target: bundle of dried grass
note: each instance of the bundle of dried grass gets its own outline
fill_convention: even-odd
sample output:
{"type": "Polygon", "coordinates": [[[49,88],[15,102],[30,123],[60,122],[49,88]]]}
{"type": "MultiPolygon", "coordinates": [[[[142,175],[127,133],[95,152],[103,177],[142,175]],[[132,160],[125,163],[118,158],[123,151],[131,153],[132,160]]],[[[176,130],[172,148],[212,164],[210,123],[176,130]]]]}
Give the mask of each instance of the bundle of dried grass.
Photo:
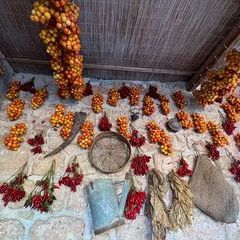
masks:
{"type": "Polygon", "coordinates": [[[148,217],[152,220],[152,239],[155,240],[162,240],[166,239],[166,228],[169,228],[171,225],[169,221],[168,212],[167,206],[166,205],[163,199],[164,194],[165,195],[167,188],[167,182],[165,176],[159,171],[155,169],[153,169],[149,172],[148,177],[148,198],[146,204],[146,213],[148,217]]]}
{"type": "Polygon", "coordinates": [[[192,223],[191,221],[193,206],[192,194],[189,187],[188,183],[180,178],[177,174],[172,171],[168,176],[169,181],[173,192],[173,198],[172,205],[171,209],[168,209],[166,204],[163,199],[166,193],[167,189],[167,180],[162,172],[153,168],[148,175],[148,198],[146,204],[146,213],[149,218],[152,222],[152,240],[166,240],[166,229],[175,230],[182,228],[187,225],[192,223]]]}
{"type": "Polygon", "coordinates": [[[192,194],[188,183],[180,178],[172,169],[168,176],[173,193],[173,200],[171,209],[169,213],[169,218],[172,225],[171,228],[172,230],[176,230],[180,228],[182,229],[182,228],[191,223],[193,207],[193,196],[192,194]]]}

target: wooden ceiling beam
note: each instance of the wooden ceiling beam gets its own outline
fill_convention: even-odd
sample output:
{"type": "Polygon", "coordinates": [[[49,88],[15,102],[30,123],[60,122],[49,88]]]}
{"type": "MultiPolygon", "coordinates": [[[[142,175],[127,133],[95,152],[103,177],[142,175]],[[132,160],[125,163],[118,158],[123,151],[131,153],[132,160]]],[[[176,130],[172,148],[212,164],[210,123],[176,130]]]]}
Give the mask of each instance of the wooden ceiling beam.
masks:
{"type": "Polygon", "coordinates": [[[240,34],[240,21],[238,21],[234,26],[232,29],[224,39],[224,40],[219,43],[208,56],[206,60],[192,77],[189,82],[187,88],[188,91],[192,91],[198,87],[204,80],[204,77],[208,70],[208,69],[212,68],[217,61],[225,52],[237,38],[240,34]]]}
{"type": "MultiPolygon", "coordinates": [[[[187,76],[191,76],[196,72],[192,71],[187,71],[175,70],[156,68],[148,68],[136,67],[120,66],[110,65],[90,64],[84,64],[84,68],[87,69],[96,69],[101,70],[118,71],[135,72],[148,73],[161,74],[174,75],[187,76]]],[[[47,60],[42,60],[23,58],[15,58],[5,57],[5,61],[6,60],[10,63],[16,63],[35,64],[49,64],[51,63],[47,60]]]]}

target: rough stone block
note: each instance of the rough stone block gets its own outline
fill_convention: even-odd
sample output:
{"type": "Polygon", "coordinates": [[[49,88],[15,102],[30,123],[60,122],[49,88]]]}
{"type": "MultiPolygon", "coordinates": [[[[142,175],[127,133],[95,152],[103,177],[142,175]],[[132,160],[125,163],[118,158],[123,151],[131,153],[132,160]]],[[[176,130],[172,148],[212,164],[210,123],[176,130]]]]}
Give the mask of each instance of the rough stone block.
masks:
{"type": "Polygon", "coordinates": [[[19,221],[11,220],[0,220],[0,239],[3,240],[22,240],[24,236],[24,228],[20,222],[19,221]]]}
{"type": "Polygon", "coordinates": [[[84,225],[84,224],[83,220],[75,217],[71,217],[63,216],[65,217],[61,217],[51,218],[45,221],[43,221],[39,220],[34,223],[30,230],[30,234],[29,239],[34,240],[40,240],[44,239],[51,240],[64,240],[69,239],[74,240],[83,239],[84,225]]]}

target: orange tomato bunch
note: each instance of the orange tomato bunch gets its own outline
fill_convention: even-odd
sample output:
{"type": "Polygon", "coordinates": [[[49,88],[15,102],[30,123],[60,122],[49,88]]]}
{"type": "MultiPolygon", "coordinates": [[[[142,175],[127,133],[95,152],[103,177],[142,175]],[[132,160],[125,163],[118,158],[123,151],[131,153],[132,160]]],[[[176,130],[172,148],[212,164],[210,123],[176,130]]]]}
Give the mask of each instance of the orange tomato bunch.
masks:
{"type": "Polygon", "coordinates": [[[67,112],[64,116],[63,122],[63,126],[62,127],[60,130],[60,136],[64,139],[62,140],[66,140],[70,135],[71,134],[74,123],[74,119],[75,115],[74,112],[67,112]]]}
{"type": "Polygon", "coordinates": [[[139,104],[140,98],[140,88],[135,86],[136,87],[132,87],[130,88],[129,97],[129,101],[131,106],[135,106],[139,104]]]}
{"type": "Polygon", "coordinates": [[[240,133],[237,133],[234,137],[235,142],[237,147],[240,149],[240,133]]]}
{"type": "Polygon", "coordinates": [[[169,114],[171,110],[170,109],[170,103],[169,99],[165,96],[163,95],[159,95],[158,97],[159,105],[163,114],[166,115],[168,115],[169,114]]]}
{"type": "Polygon", "coordinates": [[[103,103],[104,99],[102,95],[98,93],[99,94],[95,94],[92,98],[92,108],[93,112],[98,113],[102,112],[103,110],[103,103]]]}
{"type": "Polygon", "coordinates": [[[129,121],[127,117],[125,116],[119,116],[117,120],[117,129],[119,133],[128,139],[130,139],[132,134],[130,133],[129,128],[129,121]]]}
{"type": "Polygon", "coordinates": [[[155,107],[153,99],[149,96],[145,96],[143,100],[143,113],[147,116],[148,116],[152,115],[155,111],[155,107]]]}
{"type": "Polygon", "coordinates": [[[48,95],[48,93],[47,89],[42,88],[42,89],[37,90],[35,94],[32,96],[31,101],[31,105],[33,109],[36,109],[42,106],[48,95]]]}
{"type": "Polygon", "coordinates": [[[184,109],[184,108],[186,104],[185,98],[181,91],[179,91],[175,92],[172,96],[172,97],[176,105],[179,109],[184,109]]]}
{"type": "Polygon", "coordinates": [[[209,71],[207,75],[206,74],[206,79],[201,86],[200,89],[194,91],[193,94],[198,102],[203,106],[207,105],[212,104],[217,101],[220,100],[225,96],[231,95],[234,92],[240,81],[240,77],[239,73],[240,70],[239,65],[240,53],[235,49],[227,53],[225,61],[227,65],[222,68],[214,70],[209,71]]]}
{"type": "Polygon", "coordinates": [[[209,132],[212,136],[213,143],[217,146],[222,147],[229,144],[228,137],[220,130],[220,126],[217,123],[209,121],[207,124],[207,127],[209,132]]]}
{"type": "Polygon", "coordinates": [[[198,133],[202,133],[206,132],[207,128],[207,124],[205,120],[204,116],[199,113],[196,113],[192,114],[192,115],[194,130],[198,133]]]}
{"type": "Polygon", "coordinates": [[[51,115],[50,120],[51,125],[54,127],[59,127],[63,125],[64,123],[64,119],[65,111],[66,107],[62,104],[57,104],[55,108],[55,112],[51,115]]]}
{"type": "Polygon", "coordinates": [[[160,152],[164,154],[165,155],[171,156],[173,153],[173,147],[170,141],[170,138],[166,132],[162,129],[160,127],[155,121],[149,121],[147,124],[148,135],[151,143],[158,143],[160,146],[160,152]]]}
{"type": "Polygon", "coordinates": [[[25,102],[23,100],[18,98],[19,99],[15,99],[9,104],[7,108],[7,112],[8,118],[12,121],[19,119],[22,114],[24,108],[25,102]]]}
{"type": "Polygon", "coordinates": [[[120,98],[120,94],[117,89],[112,88],[108,93],[108,96],[107,101],[109,105],[113,106],[117,106],[121,97],[120,98]]]}
{"type": "Polygon", "coordinates": [[[87,120],[87,121],[84,122],[81,128],[81,130],[82,134],[78,137],[77,144],[78,142],[79,146],[85,149],[89,148],[91,145],[93,141],[94,135],[94,127],[92,122],[87,120]]]}
{"type": "Polygon", "coordinates": [[[190,114],[185,111],[178,111],[180,112],[176,113],[176,118],[181,122],[182,126],[184,129],[188,129],[193,127],[193,123],[190,118],[190,114]]]}
{"type": "Polygon", "coordinates": [[[18,98],[20,93],[20,88],[21,84],[20,81],[14,80],[16,81],[12,81],[7,91],[6,98],[10,100],[12,100],[18,98]]]}
{"type": "Polygon", "coordinates": [[[53,77],[58,87],[58,95],[62,98],[74,98],[75,100],[79,100],[83,98],[83,93],[85,88],[82,74],[83,68],[83,58],[80,54],[81,45],[79,36],[80,32],[78,25],[78,21],[80,9],[74,2],[67,0],[44,0],[40,1],[36,1],[33,5],[33,9],[31,18],[33,22],[39,22],[47,26],[43,29],[42,29],[39,35],[43,43],[47,45],[47,53],[52,57],[51,62],[51,67],[53,71],[53,77]]]}
{"type": "Polygon", "coordinates": [[[151,143],[159,143],[161,139],[161,130],[159,125],[154,121],[149,121],[147,124],[148,135],[151,143]]]}
{"type": "Polygon", "coordinates": [[[17,151],[21,145],[21,144],[23,141],[23,140],[22,136],[26,133],[27,127],[25,123],[17,123],[19,124],[15,124],[10,130],[10,132],[4,139],[4,143],[6,147],[10,150],[15,151],[17,151]]]}
{"type": "Polygon", "coordinates": [[[227,98],[227,102],[234,108],[237,113],[240,113],[240,98],[233,95],[232,95],[227,98]]]}
{"type": "Polygon", "coordinates": [[[222,104],[221,107],[225,112],[227,116],[227,119],[231,122],[235,123],[239,121],[240,117],[238,113],[236,112],[234,107],[228,103],[224,103],[226,104],[222,104]]]}

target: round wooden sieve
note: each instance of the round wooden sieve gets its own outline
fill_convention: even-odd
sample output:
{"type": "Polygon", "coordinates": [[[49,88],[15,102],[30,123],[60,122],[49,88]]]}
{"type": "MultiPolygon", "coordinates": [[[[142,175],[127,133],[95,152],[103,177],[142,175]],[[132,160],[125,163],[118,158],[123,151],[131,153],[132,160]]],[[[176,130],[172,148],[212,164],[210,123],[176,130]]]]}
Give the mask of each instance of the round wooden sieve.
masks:
{"type": "Polygon", "coordinates": [[[119,171],[126,165],[130,158],[131,154],[131,148],[129,143],[127,139],[120,134],[115,132],[109,131],[108,132],[104,132],[99,134],[96,136],[92,145],[89,152],[89,159],[93,166],[99,170],[105,173],[114,173],[119,171]]]}

